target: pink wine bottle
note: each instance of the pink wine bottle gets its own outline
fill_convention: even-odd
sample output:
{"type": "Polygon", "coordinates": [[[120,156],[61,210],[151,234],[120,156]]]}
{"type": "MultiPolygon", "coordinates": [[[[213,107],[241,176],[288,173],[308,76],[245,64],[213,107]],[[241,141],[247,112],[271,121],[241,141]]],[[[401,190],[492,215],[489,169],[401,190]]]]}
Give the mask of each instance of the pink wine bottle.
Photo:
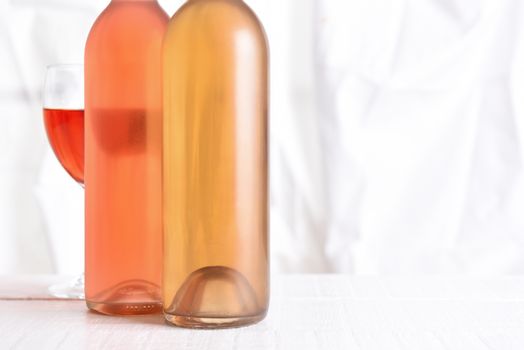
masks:
{"type": "Polygon", "coordinates": [[[113,0],[96,21],[90,32],[85,51],[85,129],[86,255],[85,290],[87,306],[91,309],[106,314],[141,314],[161,311],[162,232],[161,166],[162,128],[161,65],[162,41],[168,19],[156,0],[113,0]]]}

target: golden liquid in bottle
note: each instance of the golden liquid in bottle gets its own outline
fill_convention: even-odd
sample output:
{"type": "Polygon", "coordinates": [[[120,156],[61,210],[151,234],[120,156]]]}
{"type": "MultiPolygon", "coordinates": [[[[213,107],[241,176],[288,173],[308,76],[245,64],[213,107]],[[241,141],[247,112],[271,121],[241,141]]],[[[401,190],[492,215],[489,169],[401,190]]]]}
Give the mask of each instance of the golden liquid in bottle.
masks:
{"type": "Polygon", "coordinates": [[[268,98],[268,68],[267,45],[263,29],[253,12],[240,0],[189,0],[175,15],[170,22],[164,42],[164,147],[163,151],[164,241],[164,277],[163,281],[164,311],[167,320],[175,325],[197,328],[213,328],[237,326],[258,322],[266,315],[269,299],[269,285],[267,172],[268,168],[267,126],[268,98]]]}
{"type": "Polygon", "coordinates": [[[162,234],[161,164],[162,132],[161,54],[163,37],[168,19],[166,15],[155,0],[113,0],[93,26],[86,46],[85,61],[85,146],[86,240],[85,283],[86,303],[90,309],[107,314],[137,314],[159,312],[161,308],[162,234]]]}

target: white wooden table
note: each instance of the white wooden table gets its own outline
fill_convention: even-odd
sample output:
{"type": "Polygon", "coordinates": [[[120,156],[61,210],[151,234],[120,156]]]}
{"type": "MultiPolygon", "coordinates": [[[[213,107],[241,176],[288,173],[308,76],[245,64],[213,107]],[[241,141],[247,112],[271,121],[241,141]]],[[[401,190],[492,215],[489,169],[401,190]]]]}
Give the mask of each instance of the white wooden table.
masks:
{"type": "Polygon", "coordinates": [[[206,349],[342,349],[349,350],[372,349],[418,349],[422,350],[443,349],[477,349],[524,350],[524,277],[492,278],[467,278],[422,277],[414,278],[388,277],[353,277],[341,275],[294,275],[276,277],[273,282],[270,312],[266,320],[257,325],[238,329],[214,331],[197,331],[181,329],[166,325],[161,315],[133,317],[110,317],[88,312],[83,301],[54,300],[47,295],[47,285],[65,279],[48,276],[0,277],[0,349],[206,349]]]}

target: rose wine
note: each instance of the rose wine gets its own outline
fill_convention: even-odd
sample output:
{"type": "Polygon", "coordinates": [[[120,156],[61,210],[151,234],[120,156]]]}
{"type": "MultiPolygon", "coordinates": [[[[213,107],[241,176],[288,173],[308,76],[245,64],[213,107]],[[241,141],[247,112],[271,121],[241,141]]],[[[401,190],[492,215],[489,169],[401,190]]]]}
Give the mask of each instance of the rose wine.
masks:
{"type": "Polygon", "coordinates": [[[47,135],[51,146],[56,156],[61,164],[65,169],[78,183],[82,184],[84,178],[83,174],[84,170],[84,110],[74,110],[52,109],[44,108],[44,119],[47,135]]]}
{"type": "Polygon", "coordinates": [[[265,35],[261,25],[251,10],[240,0],[189,0],[171,19],[164,43],[164,163],[164,277],[163,281],[164,311],[167,321],[179,326],[198,328],[214,328],[238,326],[256,322],[264,318],[268,308],[269,294],[267,167],[268,56],[265,35]]]}
{"type": "Polygon", "coordinates": [[[162,41],[168,18],[155,0],[113,0],[93,25],[87,42],[85,56],[85,103],[86,109],[85,138],[86,240],[86,268],[85,279],[86,302],[90,309],[107,314],[138,314],[159,312],[161,308],[162,236],[161,164],[162,131],[161,60],[162,41]]]}

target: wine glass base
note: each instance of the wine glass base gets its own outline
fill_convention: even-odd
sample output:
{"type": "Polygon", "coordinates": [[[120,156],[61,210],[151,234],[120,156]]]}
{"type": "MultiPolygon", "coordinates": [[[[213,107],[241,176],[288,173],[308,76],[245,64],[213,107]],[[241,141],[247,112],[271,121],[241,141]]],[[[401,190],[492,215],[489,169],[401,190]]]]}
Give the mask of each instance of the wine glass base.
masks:
{"type": "Polygon", "coordinates": [[[84,276],[82,275],[71,281],[63,283],[53,285],[48,288],[49,293],[54,297],[60,299],[69,299],[82,300],[85,298],[84,289],[84,276]]]}

